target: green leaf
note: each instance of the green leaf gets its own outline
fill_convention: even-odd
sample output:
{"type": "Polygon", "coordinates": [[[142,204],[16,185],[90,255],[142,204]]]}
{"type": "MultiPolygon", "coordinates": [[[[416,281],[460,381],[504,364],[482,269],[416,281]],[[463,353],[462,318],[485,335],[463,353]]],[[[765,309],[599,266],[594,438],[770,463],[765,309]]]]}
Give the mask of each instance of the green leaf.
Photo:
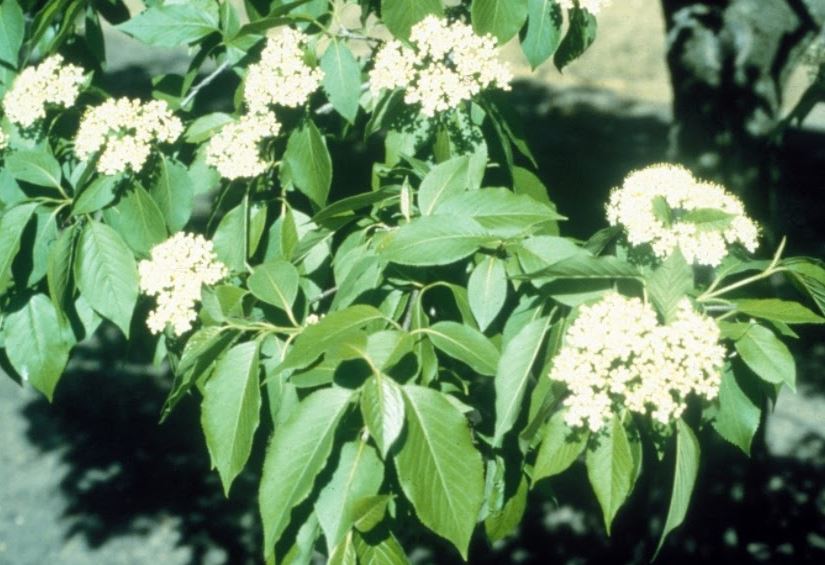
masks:
{"type": "Polygon", "coordinates": [[[381,15],[383,22],[394,35],[401,39],[408,39],[412,26],[430,14],[443,15],[441,0],[381,0],[381,15]]]}
{"type": "Polygon", "coordinates": [[[186,168],[179,162],[161,154],[158,166],[158,174],[149,191],[161,212],[170,232],[174,233],[182,229],[188,222],[192,214],[194,193],[194,184],[186,168]]]}
{"type": "Polygon", "coordinates": [[[528,279],[541,278],[576,279],[607,279],[620,278],[641,279],[641,274],[636,267],[625,261],[613,256],[595,257],[585,254],[581,254],[566,258],[538,271],[515,278],[524,278],[528,279]]]}
{"type": "Polygon", "coordinates": [[[50,297],[58,313],[64,313],[71,300],[73,292],[71,277],[75,251],[76,237],[78,233],[76,226],[71,226],[62,232],[50,249],[47,261],[47,284],[50,297]]]}
{"type": "Polygon", "coordinates": [[[429,338],[437,349],[466,364],[478,373],[484,375],[491,376],[495,375],[500,356],[499,352],[490,340],[478,331],[470,327],[456,322],[444,321],[437,323],[430,327],[422,330],[429,338]]]}
{"type": "Polygon", "coordinates": [[[247,237],[247,221],[246,217],[248,211],[242,203],[228,211],[221,220],[212,238],[214,248],[217,258],[233,272],[243,272],[246,268],[246,258],[245,254],[247,237]]]}
{"type": "Polygon", "coordinates": [[[470,307],[481,331],[485,331],[502,309],[507,297],[508,284],[505,266],[503,261],[493,256],[488,256],[475,267],[469,279],[467,290],[470,307]]]}
{"type": "Polygon", "coordinates": [[[360,403],[360,407],[364,422],[369,432],[379,449],[383,458],[385,459],[391,447],[400,436],[404,426],[404,403],[399,386],[389,377],[385,375],[375,375],[366,382],[362,389],[360,403]]]}
{"type": "Polygon", "coordinates": [[[522,49],[533,70],[547,60],[557,49],[561,41],[562,35],[561,31],[563,20],[562,12],[556,0],[528,0],[528,20],[526,33],[521,42],[522,49]]]}
{"type": "Polygon", "coordinates": [[[213,467],[217,468],[221,478],[225,493],[227,497],[233,481],[243,469],[251,453],[253,438],[259,424],[261,403],[259,375],[259,342],[246,342],[233,346],[219,361],[203,389],[201,421],[213,467]]]}
{"type": "Polygon", "coordinates": [[[693,270],[685,260],[678,248],[647,279],[647,288],[650,299],[664,319],[665,323],[669,323],[674,320],[679,303],[694,286],[693,270]]]}
{"type": "Polygon", "coordinates": [[[699,229],[722,230],[728,227],[736,216],[735,215],[718,209],[710,208],[698,209],[688,211],[682,216],[681,221],[689,223],[696,224],[699,229]]]}
{"type": "Polygon", "coordinates": [[[820,324],[825,323],[825,319],[800,304],[796,302],[777,299],[740,299],[732,301],[739,312],[762,319],[790,324],[820,324]]]}
{"type": "Polygon", "coordinates": [[[677,442],[674,481],[670,504],[664,528],[653,559],[662,547],[667,536],[671,532],[683,522],[687,512],[698,472],[700,453],[700,446],[698,440],[689,426],[680,418],[677,422],[677,442]]]}
{"type": "Polygon", "coordinates": [[[494,238],[473,219],[445,216],[430,216],[417,218],[393,231],[380,243],[378,251],[385,260],[398,264],[416,266],[444,265],[452,263],[471,255],[483,244],[491,242],[494,238]]]}
{"type": "Polygon", "coordinates": [[[311,120],[307,120],[301,128],[295,129],[289,138],[283,160],[288,170],[288,175],[296,187],[307,196],[320,208],[326,205],[332,178],[332,162],[324,139],[317,127],[311,120]]]}
{"type": "Polygon", "coordinates": [[[595,17],[587,11],[578,8],[574,8],[569,11],[569,26],[568,30],[555,54],[554,63],[560,72],[570,63],[582,55],[594,43],[597,32],[597,22],[595,17]]]}
{"type": "Polygon", "coordinates": [[[121,179],[117,176],[109,175],[104,175],[97,178],[82,190],[79,195],[74,201],[72,207],[72,215],[81,215],[91,213],[101,209],[113,202],[116,196],[116,189],[121,179]]]}
{"type": "Polygon", "coordinates": [[[359,565],[410,565],[403,548],[395,537],[389,532],[386,537],[376,543],[368,543],[359,535],[355,534],[354,539],[359,565]]]}
{"type": "Polygon", "coordinates": [[[14,152],[6,157],[5,166],[15,179],[39,186],[60,189],[62,176],[59,163],[50,153],[42,149],[28,149],[14,152]]]}
{"type": "Polygon", "coordinates": [[[500,511],[490,515],[484,520],[485,531],[489,540],[494,543],[511,535],[517,529],[523,518],[526,508],[529,486],[525,477],[522,477],[516,492],[504,505],[500,511]]]}
{"type": "Polygon", "coordinates": [[[226,125],[235,121],[231,115],[221,112],[214,112],[199,117],[192,122],[187,128],[184,133],[184,140],[188,143],[197,144],[208,140],[226,125]]]}
{"type": "Polygon", "coordinates": [[[180,45],[192,43],[220,30],[217,14],[210,10],[203,9],[203,2],[188,2],[172,4],[152,6],[129,20],[115,27],[147,44],[162,47],[179,47],[180,45]]]}
{"type": "Polygon", "coordinates": [[[353,513],[355,517],[354,527],[360,532],[368,532],[377,527],[381,522],[386,514],[387,508],[393,497],[387,494],[360,498],[355,503],[353,509],[353,513]]]}
{"type": "Polygon", "coordinates": [[[296,299],[299,283],[299,274],[296,268],[291,263],[281,260],[272,260],[254,269],[247,282],[249,290],[259,299],[288,312],[292,312],[292,305],[296,299]]]}
{"type": "Polygon", "coordinates": [[[86,226],[81,234],[77,249],[77,258],[75,264],[75,279],[81,293],[96,312],[115,323],[128,338],[131,319],[138,295],[138,273],[132,253],[118,234],[108,226],[97,222],[91,222],[86,226]]]}
{"type": "Polygon", "coordinates": [[[4,347],[10,363],[23,379],[30,382],[34,388],[41,392],[51,401],[55,387],[67,364],[72,344],[67,337],[70,333],[61,322],[53,303],[43,294],[36,294],[19,310],[9,313],[6,317],[3,329],[4,333],[4,347]]]}
{"type": "Polygon", "coordinates": [[[304,329],[295,340],[282,365],[281,370],[303,368],[311,364],[328,349],[369,323],[385,319],[385,315],[372,306],[364,305],[356,305],[339,311],[333,312],[322,318],[319,322],[304,329]]]}
{"type": "Polygon", "coordinates": [[[534,484],[542,479],[560,474],[569,468],[585,450],[590,433],[583,431],[575,431],[566,426],[564,410],[555,413],[545,425],[542,433],[543,437],[535,462],[532,479],[534,484]]]}
{"type": "Polygon", "coordinates": [[[493,444],[496,448],[501,445],[504,435],[512,428],[521,412],[524,396],[530,380],[532,369],[545,342],[545,337],[550,326],[550,318],[541,318],[532,321],[524,326],[505,346],[497,367],[495,382],[496,399],[495,404],[496,417],[494,431],[493,444]]]}
{"type": "Polygon", "coordinates": [[[752,324],[744,335],[739,338],[734,344],[737,351],[747,366],[758,376],[765,381],[774,384],[785,383],[791,390],[795,390],[796,384],[796,366],[793,356],[786,346],[768,329],[757,324],[752,324]]]}
{"type": "Polygon", "coordinates": [[[489,232],[500,237],[510,237],[522,234],[541,225],[550,225],[565,218],[548,205],[540,203],[530,196],[516,194],[506,188],[484,188],[477,191],[466,192],[449,198],[435,211],[437,215],[472,218],[489,232]]]}
{"type": "Polygon", "coordinates": [[[659,195],[654,197],[652,200],[652,209],[655,218],[668,227],[672,225],[673,217],[673,212],[664,196],[659,195]]]}
{"type": "Polygon", "coordinates": [[[309,495],[317,476],[325,466],[332,449],[335,432],[338,423],[350,403],[351,391],[335,388],[328,388],[317,391],[303,400],[281,426],[276,427],[266,453],[260,486],[259,503],[264,532],[264,560],[272,559],[275,544],[289,524],[292,509],[309,495]]]}
{"type": "Polygon", "coordinates": [[[412,504],[421,522],[431,530],[453,543],[466,561],[469,543],[484,496],[484,482],[481,456],[473,445],[472,437],[464,416],[446,397],[437,391],[413,385],[404,385],[403,390],[406,401],[407,429],[406,439],[395,459],[399,481],[406,496],[412,504]]]}
{"type": "Polygon", "coordinates": [[[324,73],[323,87],[333,107],[350,123],[354,123],[358,112],[361,89],[361,68],[350,50],[343,41],[335,40],[329,44],[320,61],[320,66],[324,73]]]}
{"type": "Polygon", "coordinates": [[[719,408],[712,425],[719,435],[742,450],[746,455],[750,455],[750,449],[753,438],[760,424],[761,410],[741,388],[733,372],[725,371],[722,376],[718,398],[719,408]]]}
{"type": "Polygon", "coordinates": [[[513,37],[520,30],[527,18],[528,12],[528,0],[473,0],[471,8],[471,16],[473,27],[477,33],[483,35],[488,33],[494,36],[500,43],[504,43],[513,37]]]}
{"type": "Polygon", "coordinates": [[[25,203],[3,211],[0,220],[0,294],[5,290],[10,280],[12,264],[20,249],[22,234],[38,205],[34,203],[25,203]]]}
{"type": "Polygon", "coordinates": [[[638,465],[632,450],[631,441],[623,424],[618,416],[614,416],[603,432],[591,439],[592,443],[586,454],[586,464],[588,477],[603,512],[604,523],[609,536],[612,522],[619,509],[625,502],[635,483],[638,465]]]}
{"type": "Polygon", "coordinates": [[[794,258],[783,261],[783,265],[796,282],[802,287],[816,304],[821,313],[825,314],[825,267],[820,261],[807,258],[794,258]]]}
{"type": "Polygon", "coordinates": [[[357,517],[357,502],[364,498],[376,495],[384,479],[384,467],[374,448],[362,441],[354,441],[343,444],[337,467],[330,480],[321,491],[315,504],[315,510],[326,539],[328,549],[331,550],[339,544],[354,525],[357,517]]]}
{"type": "Polygon", "coordinates": [[[107,208],[104,212],[104,217],[108,225],[118,232],[129,246],[137,253],[147,257],[153,247],[167,239],[168,234],[163,215],[157,204],[142,186],[136,184],[122,196],[115,206],[107,208]]]}
{"type": "Polygon", "coordinates": [[[18,69],[19,53],[25,34],[25,18],[22,10],[16,0],[4,0],[0,5],[0,61],[9,64],[13,69],[18,69]]]}
{"type": "Polygon", "coordinates": [[[418,190],[418,206],[423,216],[431,215],[443,201],[451,196],[462,193],[469,188],[469,168],[470,160],[469,156],[461,156],[443,162],[433,167],[423,180],[418,190]]]}
{"type": "Polygon", "coordinates": [[[349,532],[345,537],[330,553],[327,565],[358,565],[358,558],[353,540],[354,532],[349,532]]]}

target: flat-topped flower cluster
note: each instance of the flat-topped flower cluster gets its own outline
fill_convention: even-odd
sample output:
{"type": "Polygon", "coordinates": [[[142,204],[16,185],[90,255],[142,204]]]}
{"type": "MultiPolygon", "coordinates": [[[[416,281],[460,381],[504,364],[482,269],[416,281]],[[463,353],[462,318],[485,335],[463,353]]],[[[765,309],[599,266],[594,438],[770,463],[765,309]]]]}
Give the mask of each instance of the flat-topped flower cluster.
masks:
{"type": "Polygon", "coordinates": [[[190,330],[197,315],[196,306],[201,298],[202,286],[215,284],[227,276],[228,272],[225,266],[216,257],[212,242],[199,235],[180,232],[152,248],[150,259],[141,261],[138,266],[140,278],[140,288],[143,293],[156,297],[157,306],[149,315],[147,322],[149,329],[156,334],[161,332],[169,325],[175,335],[180,335],[190,330]]]}
{"type": "Polygon", "coordinates": [[[15,79],[12,86],[3,98],[2,104],[4,112],[10,121],[24,128],[28,128],[44,118],[49,107],[68,108],[74,104],[79,94],[84,78],[84,72],[81,67],[66,63],[61,55],[54,55],[47,58],[37,65],[25,68],[15,79]]]}
{"type": "Polygon", "coordinates": [[[555,358],[549,375],[551,379],[565,384],[570,394],[564,400],[566,424],[574,428],[585,428],[597,433],[622,409],[652,417],[654,421],[666,425],[681,417],[691,394],[709,401],[717,397],[727,350],[719,343],[720,332],[714,320],[695,311],[688,299],[681,301],[674,321],[666,325],[660,324],[654,310],[637,298],[629,298],[616,293],[608,293],[597,303],[580,307],[578,316],[565,335],[563,346],[555,358]]]}
{"type": "Polygon", "coordinates": [[[375,96],[385,90],[403,89],[405,102],[410,105],[419,105],[423,115],[430,117],[455,107],[462,102],[471,99],[485,89],[496,87],[507,90],[512,77],[510,70],[500,60],[495,38],[490,35],[478,36],[470,26],[461,22],[451,22],[435,16],[428,16],[412,27],[408,46],[398,40],[389,41],[375,54],[374,67],[370,73],[370,89],[375,96]]]}
{"type": "Polygon", "coordinates": [[[183,128],[182,122],[172,112],[166,102],[157,100],[144,103],[139,100],[126,98],[109,99],[98,106],[90,108],[83,116],[75,140],[75,153],[83,160],[87,160],[98,153],[97,170],[103,174],[111,175],[129,171],[140,172],[148,158],[154,145],[173,142],[181,135],[183,128]]]}
{"type": "Polygon", "coordinates": [[[697,180],[690,171],[678,165],[660,164],[632,172],[625,180],[622,186],[612,191],[607,207],[607,219],[611,225],[623,227],[629,244],[636,246],[649,245],[657,259],[666,259],[678,248],[689,263],[717,267],[735,244],[739,244],[752,253],[758,245],[758,226],[746,215],[742,201],[717,184],[697,180]],[[670,218],[663,218],[656,208],[657,202],[666,206],[664,213],[670,218]]]}

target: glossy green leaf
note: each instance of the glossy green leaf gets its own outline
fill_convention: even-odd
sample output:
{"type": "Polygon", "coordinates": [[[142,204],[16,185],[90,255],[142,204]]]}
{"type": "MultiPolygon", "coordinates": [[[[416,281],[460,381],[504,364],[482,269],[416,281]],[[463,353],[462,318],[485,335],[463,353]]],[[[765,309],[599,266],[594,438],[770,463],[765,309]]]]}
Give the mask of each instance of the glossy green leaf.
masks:
{"type": "Polygon", "coordinates": [[[116,27],[122,31],[147,44],[162,47],[175,47],[194,42],[220,30],[217,13],[203,8],[204,2],[188,2],[163,5],[154,5],[127,21],[116,27]]]}
{"type": "Polygon", "coordinates": [[[527,274],[520,278],[595,279],[603,279],[624,278],[641,279],[641,274],[636,267],[627,262],[613,256],[595,257],[584,254],[580,254],[564,259],[538,271],[527,274]]]}
{"type": "Polygon", "coordinates": [[[676,424],[677,430],[676,460],[675,465],[674,480],[670,504],[664,528],[656,550],[656,555],[663,545],[667,535],[680,525],[686,516],[698,472],[700,455],[700,445],[695,435],[691,429],[683,420],[679,419],[676,424]]]}
{"type": "Polygon", "coordinates": [[[496,257],[488,256],[474,268],[469,279],[467,290],[470,307],[481,330],[485,331],[502,309],[507,297],[508,282],[504,262],[496,257]]]}
{"type": "Polygon", "coordinates": [[[627,432],[619,417],[614,416],[611,422],[607,424],[603,432],[591,439],[591,445],[586,453],[586,463],[588,478],[603,512],[604,523],[609,536],[611,529],[611,525],[619,509],[624,503],[634,486],[638,467],[627,432]]]}
{"type": "Polygon", "coordinates": [[[522,411],[523,400],[530,380],[533,368],[545,343],[545,338],[550,326],[550,318],[539,318],[525,325],[505,346],[497,367],[495,381],[495,389],[496,393],[495,408],[496,419],[494,429],[493,446],[500,446],[506,433],[512,428],[522,411]]]}
{"type": "Polygon", "coordinates": [[[735,375],[730,371],[725,371],[722,376],[718,399],[719,407],[713,422],[713,426],[717,433],[729,442],[738,447],[747,455],[749,455],[752,441],[760,424],[761,410],[742,389],[735,375]]]}
{"type": "Polygon", "coordinates": [[[789,324],[820,324],[825,323],[825,319],[800,304],[796,302],[777,299],[738,299],[732,301],[739,312],[758,318],[789,324]]]}
{"type": "Polygon", "coordinates": [[[526,33],[521,41],[521,47],[529,63],[534,69],[547,60],[556,50],[561,42],[563,17],[561,9],[555,0],[528,0],[528,20],[526,33]]]}
{"type": "Polygon", "coordinates": [[[815,303],[822,314],[825,314],[825,267],[821,261],[808,258],[795,258],[786,260],[781,264],[788,270],[786,271],[792,278],[810,297],[815,303]]]}
{"type": "Polygon", "coordinates": [[[448,321],[443,321],[435,324],[423,331],[432,342],[435,347],[449,356],[466,364],[481,375],[495,376],[500,356],[499,352],[490,340],[478,331],[470,327],[459,323],[448,321]]]}
{"type": "Polygon", "coordinates": [[[324,71],[323,87],[329,99],[335,110],[351,123],[355,122],[358,110],[361,91],[361,69],[353,54],[343,41],[335,40],[329,44],[320,61],[320,68],[324,71]]]}
{"type": "Polygon", "coordinates": [[[214,112],[197,117],[187,128],[184,133],[184,138],[187,143],[201,143],[208,140],[226,125],[235,121],[231,115],[221,112],[214,112]]]}
{"type": "Polygon", "coordinates": [[[400,436],[404,425],[404,403],[400,388],[390,377],[386,376],[375,375],[369,379],[362,388],[360,406],[364,422],[370,434],[381,452],[382,457],[386,458],[390,448],[400,436]]]}
{"type": "Polygon", "coordinates": [[[499,43],[504,43],[516,35],[523,25],[528,15],[528,0],[473,0],[471,8],[471,17],[473,26],[476,32],[482,35],[489,33],[498,39],[499,43]]]}
{"type": "Polygon", "coordinates": [[[403,548],[395,537],[390,533],[386,537],[376,542],[368,543],[361,536],[356,534],[354,538],[356,551],[358,558],[359,565],[409,565],[409,561],[403,548]]]}
{"type": "Polygon", "coordinates": [[[142,256],[148,256],[153,247],[167,239],[168,234],[163,214],[154,200],[142,186],[136,184],[122,196],[115,206],[107,208],[104,212],[104,217],[108,225],[118,232],[130,248],[142,256]]]}
{"type": "Polygon", "coordinates": [[[138,295],[138,272],[132,253],[123,240],[112,228],[97,222],[90,222],[84,229],[80,236],[77,249],[77,258],[75,264],[75,279],[81,293],[96,312],[115,323],[128,338],[131,319],[138,295]]]}
{"type": "Polygon", "coordinates": [[[502,509],[498,512],[492,514],[485,519],[484,523],[485,531],[490,542],[494,543],[511,535],[515,532],[522,521],[527,504],[527,498],[529,491],[529,486],[525,477],[522,477],[516,491],[512,497],[506,501],[502,509]]]}
{"type": "Polygon", "coordinates": [[[297,295],[299,283],[299,274],[296,268],[291,263],[281,260],[272,260],[255,268],[247,281],[249,290],[259,299],[283,310],[291,312],[293,303],[297,295]]]}
{"type": "Polygon", "coordinates": [[[460,411],[442,394],[434,390],[406,384],[403,388],[406,401],[407,431],[404,442],[395,459],[399,481],[406,496],[410,501],[422,523],[436,533],[454,544],[465,559],[477,516],[483,502],[484,482],[481,456],[474,446],[466,420],[460,411]]]}
{"type": "Polygon", "coordinates": [[[216,256],[223,263],[233,272],[243,272],[246,268],[246,258],[245,254],[247,237],[247,211],[243,204],[239,204],[224,215],[219,224],[212,239],[216,256]]]}
{"type": "Polygon", "coordinates": [[[423,179],[418,191],[418,205],[422,215],[429,216],[448,198],[466,191],[469,187],[469,168],[470,160],[469,156],[461,156],[440,163],[432,168],[423,179]]]}
{"type": "Polygon", "coordinates": [[[475,252],[482,245],[493,240],[486,230],[472,219],[447,216],[431,216],[418,218],[398,228],[380,243],[379,253],[385,260],[404,265],[421,266],[449,264],[464,258],[475,252]]]}
{"type": "Polygon", "coordinates": [[[193,210],[194,184],[187,169],[179,162],[166,156],[161,155],[158,165],[158,174],[149,191],[160,210],[170,232],[174,233],[180,230],[188,223],[193,210]]]}
{"type": "Polygon", "coordinates": [[[569,11],[569,27],[554,56],[554,64],[561,71],[565,67],[583,54],[595,41],[597,32],[597,22],[595,17],[587,11],[579,8],[574,8],[569,11]]]}
{"type": "Polygon", "coordinates": [[[116,196],[116,189],[121,179],[117,176],[109,175],[104,175],[98,177],[82,190],[72,205],[72,214],[79,215],[90,213],[101,209],[113,202],[116,196]]]}
{"type": "Polygon", "coordinates": [[[794,358],[788,349],[776,336],[773,332],[766,328],[757,324],[752,324],[744,334],[734,344],[737,351],[747,366],[758,376],[765,381],[774,384],[786,384],[791,390],[795,390],[796,384],[796,366],[794,358]]]}
{"type": "Polygon", "coordinates": [[[25,36],[25,18],[22,10],[16,0],[4,0],[0,5],[0,61],[8,64],[13,68],[18,68],[19,52],[25,36]]]}
{"type": "Polygon", "coordinates": [[[50,297],[59,314],[64,312],[72,297],[72,267],[74,258],[76,241],[78,230],[75,225],[64,230],[50,248],[47,261],[47,284],[50,297]]]}
{"type": "Polygon", "coordinates": [[[71,348],[73,344],[69,338],[71,334],[61,321],[53,304],[44,294],[35,294],[21,309],[8,313],[4,323],[4,347],[10,363],[22,378],[47,397],[51,402],[55,387],[67,364],[71,348]]]}
{"type": "Polygon", "coordinates": [[[234,480],[243,469],[250,455],[254,436],[259,424],[261,403],[259,372],[259,346],[257,342],[244,342],[233,347],[220,359],[203,389],[201,421],[213,466],[218,470],[227,497],[234,480]]]}
{"type": "Polygon", "coordinates": [[[687,263],[678,248],[650,275],[647,281],[647,288],[649,297],[667,324],[673,321],[677,312],[678,304],[694,286],[693,270],[687,263]]]}
{"type": "Polygon", "coordinates": [[[564,410],[555,413],[545,425],[542,431],[542,442],[539,449],[534,466],[532,479],[534,484],[542,479],[560,474],[569,468],[585,450],[590,433],[583,431],[575,431],[566,426],[564,410]]]}
{"type": "Polygon", "coordinates": [[[7,156],[5,160],[5,166],[15,179],[39,186],[60,189],[62,176],[59,162],[45,149],[27,149],[14,152],[7,156]]]}
{"type": "Polygon", "coordinates": [[[307,120],[301,128],[295,129],[289,138],[284,156],[284,164],[287,168],[289,177],[298,189],[308,197],[320,208],[326,204],[332,180],[332,162],[324,139],[319,130],[311,120],[307,120]]]}
{"type": "Polygon", "coordinates": [[[443,9],[441,0],[381,0],[381,16],[384,23],[395,36],[402,39],[407,39],[413,25],[417,23],[430,14],[443,15],[443,9]]]}
{"type": "Polygon", "coordinates": [[[321,491],[315,504],[315,511],[326,539],[328,549],[331,550],[344,540],[346,535],[354,525],[357,518],[357,510],[356,503],[363,498],[376,495],[384,479],[384,467],[374,448],[362,441],[352,441],[342,446],[337,468],[331,478],[321,491]]]}
{"type": "Polygon", "coordinates": [[[287,421],[276,427],[266,452],[259,494],[259,504],[264,532],[264,556],[267,561],[273,556],[275,544],[289,524],[292,509],[309,495],[317,476],[325,466],[333,445],[335,430],[351,399],[351,391],[335,388],[328,388],[317,391],[303,400],[295,409],[287,421]]]}
{"type": "Polygon", "coordinates": [[[350,531],[338,545],[333,548],[327,561],[327,565],[358,565],[358,558],[353,540],[354,533],[350,531]]]}
{"type": "Polygon", "coordinates": [[[10,280],[12,264],[20,249],[22,234],[37,207],[37,203],[25,203],[3,211],[0,217],[0,293],[4,291],[10,280]]]}

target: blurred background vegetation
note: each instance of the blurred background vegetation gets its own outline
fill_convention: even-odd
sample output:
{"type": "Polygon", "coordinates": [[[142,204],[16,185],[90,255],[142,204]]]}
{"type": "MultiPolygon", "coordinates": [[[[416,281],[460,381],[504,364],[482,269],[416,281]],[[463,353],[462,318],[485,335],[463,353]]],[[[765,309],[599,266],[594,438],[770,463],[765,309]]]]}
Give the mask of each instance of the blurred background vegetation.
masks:
{"type": "MultiPolygon", "coordinates": [[[[583,238],[602,226],[604,197],[630,170],[654,162],[677,159],[745,194],[766,227],[767,249],[777,234],[788,234],[790,253],[825,257],[825,206],[825,109],[814,86],[825,76],[818,66],[825,57],[825,42],[809,29],[825,21],[825,3],[820,0],[742,0],[706,3],[666,0],[667,22],[661,4],[652,0],[617,0],[599,16],[599,37],[593,49],[561,74],[548,64],[532,73],[513,45],[506,49],[519,78],[511,98],[540,166],[540,173],[561,211],[570,217],[566,233],[583,238]],[[800,21],[775,36],[765,35],[764,21],[780,29],[805,7],[820,20],[800,21]]],[[[242,564],[259,562],[260,536],[252,470],[240,478],[227,501],[210,466],[197,418],[196,398],[189,398],[163,426],[156,424],[169,382],[168,375],[127,347],[115,333],[102,332],[97,341],[78,351],[51,404],[3,377],[0,387],[0,564],[242,564]]],[[[686,524],[671,536],[659,559],[663,563],[714,562],[825,563],[825,332],[809,331],[795,345],[800,372],[798,395],[782,394],[749,459],[713,434],[706,434],[700,476],[686,524]]],[[[525,520],[517,535],[490,548],[479,536],[471,551],[471,563],[648,563],[666,512],[670,486],[667,475],[657,476],[653,465],[647,465],[630,503],[619,513],[612,538],[606,537],[582,467],[545,481],[531,498],[525,520]]],[[[108,81],[117,94],[150,94],[152,75],[185,70],[189,58],[186,51],[154,50],[108,29],[108,81]]],[[[453,550],[422,532],[408,531],[402,541],[414,563],[457,563],[453,550]]],[[[215,82],[211,87],[215,105],[231,96],[232,83],[215,82]]],[[[350,148],[365,164],[376,147],[356,145],[350,148]]],[[[355,185],[362,181],[357,172],[347,175],[355,185]]]]}

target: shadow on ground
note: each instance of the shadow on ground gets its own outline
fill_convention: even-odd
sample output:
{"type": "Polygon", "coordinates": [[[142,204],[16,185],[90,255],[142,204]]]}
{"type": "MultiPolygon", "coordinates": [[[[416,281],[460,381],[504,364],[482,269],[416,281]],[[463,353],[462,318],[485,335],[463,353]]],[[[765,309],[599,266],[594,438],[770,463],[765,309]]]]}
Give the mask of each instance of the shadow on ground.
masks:
{"type": "MultiPolygon", "coordinates": [[[[254,488],[261,456],[235,484],[230,500],[224,498],[216,473],[209,473],[209,462],[199,425],[197,401],[189,397],[165,424],[158,426],[158,416],[168,385],[166,375],[118,364],[118,343],[106,343],[109,361],[93,371],[76,369],[62,379],[53,406],[40,399],[23,406],[30,442],[43,451],[57,450],[70,469],[60,482],[60,495],[66,499],[66,538],[81,534],[94,549],[122,535],[148,532],[159,520],[171,518],[177,523],[179,544],[190,549],[191,563],[217,562],[238,564],[258,562],[260,536],[254,488]]],[[[796,441],[788,456],[768,456],[764,445],[756,447],[752,462],[723,443],[709,441],[688,522],[667,542],[661,562],[684,563],[697,561],[825,563],[825,429],[796,441]]],[[[518,89],[518,110],[532,109],[523,117],[542,175],[561,211],[571,217],[568,234],[584,237],[602,226],[604,196],[633,168],[665,159],[667,143],[667,111],[641,106],[600,91],[578,89],[556,92],[521,85],[518,89]]],[[[619,513],[612,539],[607,538],[581,468],[549,482],[531,500],[527,518],[517,536],[489,550],[480,540],[471,551],[471,563],[644,563],[651,559],[671,486],[653,472],[646,472],[630,504],[619,513]]],[[[785,183],[775,188],[783,194],[780,230],[790,232],[793,251],[823,256],[821,189],[821,171],[825,168],[824,141],[805,133],[790,134],[783,152],[785,183]]],[[[419,546],[418,532],[404,532],[408,551],[415,551],[418,563],[455,563],[447,546],[419,546]]],[[[804,394],[822,394],[821,362],[806,364],[804,394]]],[[[799,343],[799,350],[812,358],[817,339],[799,343]]]]}

